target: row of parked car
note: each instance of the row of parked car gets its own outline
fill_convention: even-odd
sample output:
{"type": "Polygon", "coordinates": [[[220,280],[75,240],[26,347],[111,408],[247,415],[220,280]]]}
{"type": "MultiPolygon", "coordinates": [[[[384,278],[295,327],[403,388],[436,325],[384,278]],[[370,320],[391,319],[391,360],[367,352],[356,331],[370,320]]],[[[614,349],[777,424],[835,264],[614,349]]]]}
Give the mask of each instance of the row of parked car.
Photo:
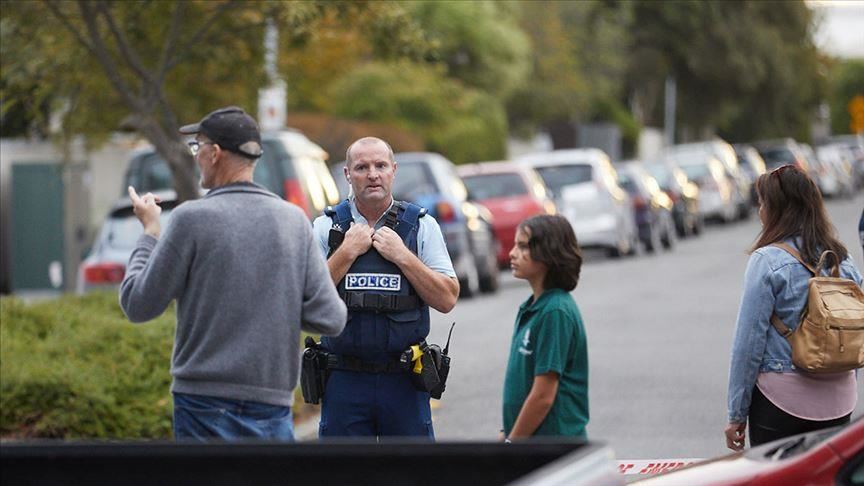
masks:
{"type": "MultiPolygon", "coordinates": [[[[614,162],[600,149],[571,149],[526,155],[510,161],[494,161],[457,166],[438,153],[396,153],[398,169],[393,188],[394,197],[422,205],[440,223],[464,296],[497,291],[500,269],[509,266],[508,254],[519,222],[534,215],[560,213],[572,223],[581,247],[603,249],[611,258],[672,248],[678,239],[699,235],[708,219],[724,222],[750,217],[756,204],[754,181],[761,173],[789,162],[811,171],[825,195],[850,196],[864,183],[864,151],[854,137],[813,149],[789,139],[734,146],[719,140],[672,146],[654,160],[614,162]]],[[[285,130],[262,134],[264,154],[256,166],[254,180],[304,210],[311,219],[349,195],[350,190],[342,173],[343,161],[328,166],[326,152],[298,131],[285,130]]],[[[125,265],[142,228],[133,215],[128,197],[122,195],[108,216],[79,272],[78,291],[116,287],[124,275],[125,265]]],[[[120,192],[131,184],[143,192],[158,192],[163,199],[163,219],[167,221],[176,202],[169,167],[153,149],[144,149],[132,155],[120,192]]]]}

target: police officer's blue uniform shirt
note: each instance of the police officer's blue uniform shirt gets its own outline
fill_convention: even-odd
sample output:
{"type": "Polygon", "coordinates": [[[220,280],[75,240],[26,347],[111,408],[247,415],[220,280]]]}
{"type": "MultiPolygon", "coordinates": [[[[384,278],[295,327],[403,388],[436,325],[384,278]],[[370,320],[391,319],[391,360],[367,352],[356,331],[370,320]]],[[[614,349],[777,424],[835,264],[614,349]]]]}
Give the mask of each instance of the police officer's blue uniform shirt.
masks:
{"type": "MultiPolygon", "coordinates": [[[[435,219],[429,215],[419,218],[419,227],[417,237],[418,257],[424,265],[436,272],[455,278],[456,274],[449,256],[440,227],[435,219]]],[[[326,258],[329,252],[328,239],[333,222],[329,216],[323,215],[316,218],[313,223],[313,232],[319,243],[322,253],[326,258]]],[[[365,217],[361,215],[357,209],[353,198],[349,198],[349,204],[354,222],[358,224],[369,224],[365,217]]],[[[389,207],[375,223],[374,229],[380,229],[384,224],[384,217],[390,209],[389,207]]],[[[393,203],[391,199],[391,208],[393,203]]]]}

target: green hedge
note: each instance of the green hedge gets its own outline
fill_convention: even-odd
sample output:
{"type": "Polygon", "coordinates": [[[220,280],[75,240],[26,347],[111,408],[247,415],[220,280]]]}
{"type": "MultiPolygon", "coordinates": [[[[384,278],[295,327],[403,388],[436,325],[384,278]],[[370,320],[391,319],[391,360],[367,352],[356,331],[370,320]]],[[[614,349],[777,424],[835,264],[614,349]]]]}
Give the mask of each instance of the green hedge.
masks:
{"type": "Polygon", "coordinates": [[[126,320],[119,307],[116,293],[97,293],[81,297],[65,296],[55,300],[29,304],[12,297],[0,298],[0,433],[3,437],[92,438],[169,438],[171,434],[170,359],[173,338],[174,310],[170,310],[154,321],[143,325],[133,325],[126,320]]]}

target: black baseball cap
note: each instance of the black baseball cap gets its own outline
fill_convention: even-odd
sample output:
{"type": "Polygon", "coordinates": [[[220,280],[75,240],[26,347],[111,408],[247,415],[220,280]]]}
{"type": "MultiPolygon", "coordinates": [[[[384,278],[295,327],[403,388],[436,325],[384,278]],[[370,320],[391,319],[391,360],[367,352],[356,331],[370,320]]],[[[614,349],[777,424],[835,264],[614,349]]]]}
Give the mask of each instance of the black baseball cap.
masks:
{"type": "Polygon", "coordinates": [[[200,122],[184,126],[179,129],[180,134],[193,135],[199,133],[203,134],[220,147],[252,159],[255,159],[263,155],[260,132],[256,121],[241,108],[234,106],[228,106],[214,111],[205,116],[200,122]]]}

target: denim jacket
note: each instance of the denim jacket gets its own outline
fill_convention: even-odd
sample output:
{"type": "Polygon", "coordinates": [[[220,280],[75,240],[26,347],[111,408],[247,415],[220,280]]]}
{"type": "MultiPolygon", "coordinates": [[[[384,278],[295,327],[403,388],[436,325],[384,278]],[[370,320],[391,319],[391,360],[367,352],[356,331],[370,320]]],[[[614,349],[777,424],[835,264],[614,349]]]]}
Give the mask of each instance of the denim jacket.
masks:
{"type": "MultiPolygon", "coordinates": [[[[752,394],[759,372],[790,372],[796,369],[791,360],[791,347],[787,340],[776,331],[770,322],[771,312],[776,312],[780,319],[791,329],[797,328],[808,297],[808,281],[812,274],[788,252],[774,246],[767,246],[758,249],[751,254],[745,274],[743,295],[738,315],[732,349],[728,393],[728,418],[730,423],[746,423],[752,394]]],[[[843,278],[851,279],[861,286],[863,278],[851,259],[851,256],[841,263],[840,273],[843,278]]],[[[792,247],[799,248],[794,238],[786,241],[792,247]]]]}

